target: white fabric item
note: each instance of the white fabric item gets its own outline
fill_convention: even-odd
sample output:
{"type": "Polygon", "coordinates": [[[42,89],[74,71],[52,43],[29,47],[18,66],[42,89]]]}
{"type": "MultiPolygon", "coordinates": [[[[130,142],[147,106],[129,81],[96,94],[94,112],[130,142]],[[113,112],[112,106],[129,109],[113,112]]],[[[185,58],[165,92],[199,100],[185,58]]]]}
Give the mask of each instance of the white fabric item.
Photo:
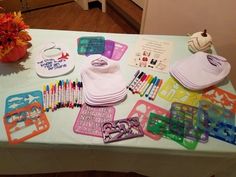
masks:
{"type": "Polygon", "coordinates": [[[197,53],[190,56],[178,62],[173,66],[170,69],[170,73],[181,83],[187,88],[191,89],[192,90],[200,90],[209,87],[218,83],[224,79],[229,73],[231,68],[230,64],[228,63],[226,59],[220,56],[210,54],[202,52],[197,52],[197,53]]]}
{"type": "Polygon", "coordinates": [[[38,48],[38,56],[36,56],[35,62],[36,70],[37,74],[42,77],[55,77],[60,76],[66,74],[70,72],[74,69],[75,63],[74,65],[74,60],[72,54],[69,49],[68,49],[62,44],[51,42],[50,42],[38,48]]]}
{"type": "Polygon", "coordinates": [[[119,64],[117,62],[109,61],[104,57],[101,57],[94,60],[88,60],[88,63],[81,72],[81,76],[83,84],[84,101],[88,104],[90,105],[99,106],[110,105],[115,104],[125,99],[127,94],[126,85],[121,73],[119,64]]]}

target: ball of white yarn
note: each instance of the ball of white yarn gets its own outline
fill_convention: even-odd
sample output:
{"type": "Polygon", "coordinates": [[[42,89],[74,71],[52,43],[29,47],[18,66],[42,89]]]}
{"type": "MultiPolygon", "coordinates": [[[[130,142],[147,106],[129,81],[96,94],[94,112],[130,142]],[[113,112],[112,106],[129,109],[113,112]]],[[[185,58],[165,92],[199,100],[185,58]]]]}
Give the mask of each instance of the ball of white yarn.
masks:
{"type": "Polygon", "coordinates": [[[189,40],[188,41],[188,46],[189,50],[193,52],[194,53],[199,52],[197,51],[202,51],[204,52],[209,51],[212,45],[212,36],[211,38],[210,33],[209,35],[205,29],[204,32],[197,32],[191,35],[189,40]]]}

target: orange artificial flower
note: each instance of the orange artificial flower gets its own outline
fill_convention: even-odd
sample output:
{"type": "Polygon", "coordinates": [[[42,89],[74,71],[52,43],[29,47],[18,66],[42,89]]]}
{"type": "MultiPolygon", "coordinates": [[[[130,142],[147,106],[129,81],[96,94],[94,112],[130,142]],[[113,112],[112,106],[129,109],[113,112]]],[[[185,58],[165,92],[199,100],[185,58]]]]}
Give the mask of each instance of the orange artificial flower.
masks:
{"type": "MultiPolygon", "coordinates": [[[[24,31],[29,28],[29,26],[25,24],[22,17],[20,12],[15,12],[13,13],[0,13],[0,61],[15,47],[23,47],[27,45],[27,42],[31,40],[31,38],[27,31],[24,31]]],[[[0,10],[2,9],[0,6],[0,10]]]]}

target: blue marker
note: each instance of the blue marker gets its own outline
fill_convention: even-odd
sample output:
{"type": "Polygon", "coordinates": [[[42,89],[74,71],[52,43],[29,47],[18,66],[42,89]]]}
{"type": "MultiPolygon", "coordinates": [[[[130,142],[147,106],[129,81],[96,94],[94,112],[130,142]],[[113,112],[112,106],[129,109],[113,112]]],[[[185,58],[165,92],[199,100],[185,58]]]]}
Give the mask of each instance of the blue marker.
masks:
{"type": "Polygon", "coordinates": [[[160,81],[160,79],[157,79],[155,83],[148,96],[149,98],[150,100],[152,96],[153,96],[154,92],[160,81]]]}

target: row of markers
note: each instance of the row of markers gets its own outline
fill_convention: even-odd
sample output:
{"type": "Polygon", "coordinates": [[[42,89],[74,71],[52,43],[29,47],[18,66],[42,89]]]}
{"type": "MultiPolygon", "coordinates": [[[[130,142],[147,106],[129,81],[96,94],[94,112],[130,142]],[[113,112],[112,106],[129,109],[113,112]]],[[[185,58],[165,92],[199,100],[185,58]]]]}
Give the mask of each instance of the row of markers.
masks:
{"type": "Polygon", "coordinates": [[[48,111],[47,112],[51,109],[53,111],[59,109],[57,108],[67,107],[72,108],[77,107],[81,107],[83,98],[82,92],[83,94],[83,86],[82,82],[78,82],[78,80],[74,81],[68,80],[61,80],[57,82],[57,83],[45,85],[43,87],[43,97],[44,111],[48,111]]]}
{"type": "Polygon", "coordinates": [[[142,97],[144,96],[148,98],[150,100],[155,100],[155,99],[160,88],[162,84],[163,80],[158,78],[157,76],[153,76],[149,74],[143,73],[145,72],[140,72],[140,70],[139,70],[135,73],[134,77],[127,87],[133,94],[138,94],[142,97]]]}

